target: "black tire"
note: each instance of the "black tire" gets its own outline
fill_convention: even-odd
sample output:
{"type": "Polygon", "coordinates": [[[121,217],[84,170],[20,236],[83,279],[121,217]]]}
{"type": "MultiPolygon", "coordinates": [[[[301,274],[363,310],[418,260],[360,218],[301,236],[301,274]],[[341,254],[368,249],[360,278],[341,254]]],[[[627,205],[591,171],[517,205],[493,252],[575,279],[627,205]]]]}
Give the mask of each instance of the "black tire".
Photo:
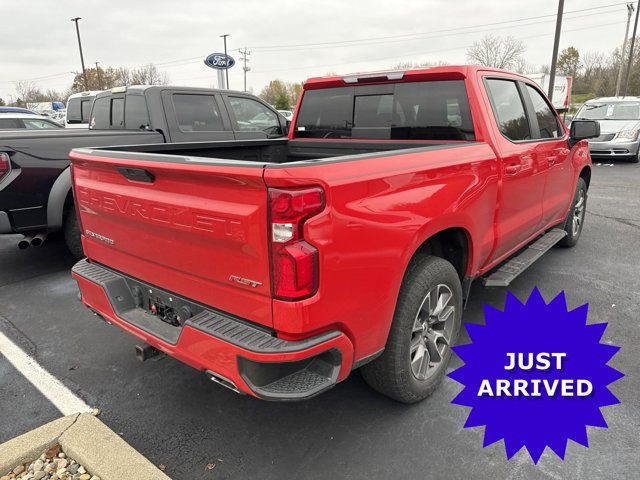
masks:
{"type": "Polygon", "coordinates": [[[78,260],[84,258],[84,254],[81,241],[81,233],[76,214],[75,208],[72,205],[67,211],[64,220],[63,230],[65,242],[72,255],[78,260]]]}
{"type": "Polygon", "coordinates": [[[587,198],[587,189],[585,181],[581,178],[579,178],[573,200],[562,228],[568,233],[557,245],[562,247],[571,248],[577,244],[584,224],[584,220],[586,212],[587,198]],[[580,216],[579,224],[577,230],[574,227],[574,217],[580,216]],[[584,200],[580,206],[579,204],[581,198],[584,200]],[[577,207],[581,210],[579,214],[577,212],[577,207]]]}
{"type": "Polygon", "coordinates": [[[640,159],[640,152],[629,159],[629,162],[632,163],[639,163],[640,159]]]}
{"type": "MultiPolygon", "coordinates": [[[[428,293],[432,293],[434,288],[444,290],[441,286],[445,285],[451,294],[448,305],[455,307],[444,323],[450,322],[449,344],[453,345],[460,329],[462,310],[462,291],[459,277],[454,267],[443,258],[423,255],[413,259],[408,268],[401,287],[395,312],[385,349],[379,357],[362,367],[361,372],[366,382],[375,390],[395,400],[406,403],[418,402],[434,392],[444,377],[452,352],[451,348],[442,344],[444,350],[441,356],[441,361],[434,367],[428,362],[427,370],[433,368],[428,377],[420,380],[414,372],[412,365],[412,345],[419,332],[415,331],[414,325],[420,319],[419,314],[428,293]]],[[[430,355],[425,356],[431,360],[430,355]]]]}

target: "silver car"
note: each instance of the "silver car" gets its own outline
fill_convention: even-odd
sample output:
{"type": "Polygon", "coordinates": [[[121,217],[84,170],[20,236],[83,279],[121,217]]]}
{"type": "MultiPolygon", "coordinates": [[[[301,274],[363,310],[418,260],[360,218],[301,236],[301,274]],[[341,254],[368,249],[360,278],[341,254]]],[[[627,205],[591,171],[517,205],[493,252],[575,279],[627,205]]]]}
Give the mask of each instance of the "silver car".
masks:
{"type": "Polygon", "coordinates": [[[576,114],[574,119],[599,120],[601,132],[600,136],[589,140],[589,149],[593,160],[608,160],[616,158],[625,159],[635,163],[639,162],[640,132],[640,97],[606,97],[589,100],[584,104],[576,114]]]}

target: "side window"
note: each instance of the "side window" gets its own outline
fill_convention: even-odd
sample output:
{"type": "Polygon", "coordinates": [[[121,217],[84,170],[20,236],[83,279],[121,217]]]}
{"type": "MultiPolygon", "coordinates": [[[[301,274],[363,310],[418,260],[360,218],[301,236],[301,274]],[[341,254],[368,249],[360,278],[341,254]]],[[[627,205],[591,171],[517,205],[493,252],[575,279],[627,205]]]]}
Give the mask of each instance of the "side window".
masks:
{"type": "Polygon", "coordinates": [[[149,125],[150,121],[149,120],[145,97],[141,95],[127,95],[125,105],[125,128],[133,130],[142,129],[149,125]]]}
{"type": "Polygon", "coordinates": [[[22,119],[26,129],[32,130],[53,129],[61,128],[62,127],[52,122],[40,119],[22,119]]]}
{"type": "Polygon", "coordinates": [[[68,101],[67,109],[66,113],[67,123],[82,123],[82,112],[81,107],[82,103],[80,98],[74,98],[68,101]]]}
{"type": "Polygon", "coordinates": [[[186,94],[173,94],[173,100],[174,108],[179,127],[182,132],[224,131],[223,122],[214,96],[210,95],[186,94]]]}
{"type": "Polygon", "coordinates": [[[95,100],[92,111],[92,118],[90,124],[91,129],[110,129],[110,97],[102,97],[95,100]]]}
{"type": "Polygon", "coordinates": [[[92,99],[82,99],[81,102],[81,122],[79,123],[88,123],[91,109],[92,99]]]}
{"type": "Polygon", "coordinates": [[[123,96],[118,98],[113,98],[111,101],[111,119],[110,124],[112,128],[117,128],[124,129],[124,100],[123,96]]]}
{"type": "Polygon", "coordinates": [[[235,121],[233,125],[234,130],[239,131],[261,131],[269,135],[275,135],[282,134],[280,123],[276,114],[265,106],[259,102],[249,98],[237,97],[228,97],[229,102],[233,111],[235,117],[235,121]]]}
{"type": "Polygon", "coordinates": [[[530,127],[525,113],[525,109],[516,84],[514,81],[493,79],[488,79],[486,83],[499,128],[502,134],[511,140],[517,141],[531,139],[530,127]]]}
{"type": "Polygon", "coordinates": [[[16,119],[10,119],[0,118],[0,129],[13,129],[22,128],[19,121],[16,119]]]}
{"type": "Polygon", "coordinates": [[[540,138],[559,138],[563,133],[560,129],[556,116],[551,108],[541,94],[536,89],[529,85],[526,86],[535,111],[540,133],[540,138]]]}

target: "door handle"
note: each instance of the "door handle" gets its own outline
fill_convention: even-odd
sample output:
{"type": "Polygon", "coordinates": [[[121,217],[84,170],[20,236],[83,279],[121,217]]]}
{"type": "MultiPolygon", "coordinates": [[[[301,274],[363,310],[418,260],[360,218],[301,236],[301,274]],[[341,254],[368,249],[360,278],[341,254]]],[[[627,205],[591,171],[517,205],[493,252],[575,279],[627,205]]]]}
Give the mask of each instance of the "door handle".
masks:
{"type": "Polygon", "coordinates": [[[556,162],[558,158],[559,157],[554,156],[550,156],[548,157],[547,158],[547,162],[549,166],[553,166],[556,162]]]}
{"type": "Polygon", "coordinates": [[[522,166],[521,164],[510,164],[512,165],[507,165],[505,168],[505,174],[510,176],[516,174],[521,170],[522,166]]]}

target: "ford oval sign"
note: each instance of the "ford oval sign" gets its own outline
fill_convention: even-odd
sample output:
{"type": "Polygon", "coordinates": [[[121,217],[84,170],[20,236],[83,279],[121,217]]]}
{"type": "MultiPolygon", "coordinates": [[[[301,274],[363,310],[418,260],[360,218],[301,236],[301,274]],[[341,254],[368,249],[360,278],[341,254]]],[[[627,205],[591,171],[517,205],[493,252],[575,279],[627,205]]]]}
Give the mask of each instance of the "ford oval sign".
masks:
{"type": "Polygon", "coordinates": [[[204,61],[205,64],[211,68],[215,69],[222,70],[228,69],[234,66],[235,60],[229,55],[222,53],[213,53],[208,55],[204,61]]]}

